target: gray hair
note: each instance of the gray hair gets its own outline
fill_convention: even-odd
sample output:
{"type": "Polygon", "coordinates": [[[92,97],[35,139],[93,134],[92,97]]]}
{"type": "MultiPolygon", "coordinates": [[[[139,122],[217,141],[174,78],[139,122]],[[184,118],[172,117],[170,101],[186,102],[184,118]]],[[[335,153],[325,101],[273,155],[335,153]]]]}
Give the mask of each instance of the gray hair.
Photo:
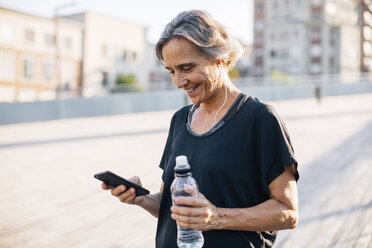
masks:
{"type": "Polygon", "coordinates": [[[201,10],[191,10],[182,12],[175,17],[171,22],[167,24],[158,41],[155,46],[155,55],[159,61],[163,62],[162,50],[164,45],[173,38],[184,38],[193,43],[202,54],[211,59],[220,60],[218,59],[224,60],[224,66],[228,71],[232,69],[235,63],[240,57],[243,52],[241,45],[227,33],[226,29],[219,22],[215,21],[211,15],[205,11],[201,10]]]}

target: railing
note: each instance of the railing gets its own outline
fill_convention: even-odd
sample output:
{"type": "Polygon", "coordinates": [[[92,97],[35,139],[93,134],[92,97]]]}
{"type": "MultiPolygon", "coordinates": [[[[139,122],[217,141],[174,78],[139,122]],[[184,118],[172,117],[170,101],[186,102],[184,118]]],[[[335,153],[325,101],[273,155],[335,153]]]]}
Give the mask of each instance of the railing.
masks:
{"type": "MultiPolygon", "coordinates": [[[[348,84],[364,82],[372,82],[372,73],[354,73],[332,74],[306,75],[301,75],[297,76],[277,73],[270,77],[253,77],[232,79],[233,83],[239,88],[243,88],[253,86],[261,86],[300,85],[312,85],[316,87],[319,87],[324,84],[348,84]]],[[[152,82],[145,84],[128,84],[100,87],[99,85],[89,84],[83,85],[84,88],[78,87],[73,88],[65,87],[60,87],[58,91],[59,99],[77,98],[77,97],[82,96],[82,92],[86,93],[91,92],[96,96],[104,96],[112,93],[133,92],[148,92],[172,90],[178,89],[171,81],[161,81],[159,82],[152,82]]],[[[18,101],[22,102],[27,101],[39,101],[52,100],[56,99],[56,89],[51,89],[48,91],[36,91],[30,88],[28,92],[23,91],[23,95],[15,94],[13,88],[8,88],[10,92],[6,92],[2,95],[8,94],[6,98],[0,100],[0,102],[11,102],[18,101]],[[13,95],[16,97],[11,97],[13,95]]]]}
{"type": "Polygon", "coordinates": [[[270,77],[258,77],[242,78],[234,79],[233,81],[235,85],[243,87],[248,86],[256,86],[263,85],[267,86],[274,85],[291,85],[289,84],[298,85],[303,84],[320,85],[324,83],[349,83],[368,82],[372,82],[372,73],[344,73],[342,74],[330,74],[308,75],[292,75],[280,74],[270,77]]]}

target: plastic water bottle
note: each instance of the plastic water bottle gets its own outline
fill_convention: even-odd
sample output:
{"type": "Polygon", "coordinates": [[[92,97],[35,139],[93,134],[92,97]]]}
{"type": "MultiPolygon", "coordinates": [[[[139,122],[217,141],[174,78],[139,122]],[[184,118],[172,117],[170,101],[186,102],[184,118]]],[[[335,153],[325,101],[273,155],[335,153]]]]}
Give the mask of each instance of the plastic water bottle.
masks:
{"type": "MultiPolygon", "coordinates": [[[[194,197],[198,197],[199,190],[196,181],[192,178],[191,173],[191,169],[186,156],[181,155],[181,156],[176,157],[176,165],[174,169],[175,174],[175,178],[171,186],[171,191],[172,195],[173,205],[175,205],[174,201],[176,197],[181,196],[194,197]],[[192,194],[185,191],[185,188],[194,189],[192,194]]],[[[177,244],[179,248],[201,248],[204,243],[204,239],[201,231],[199,231],[192,229],[180,227],[177,223],[178,234],[177,232],[177,244]]]]}

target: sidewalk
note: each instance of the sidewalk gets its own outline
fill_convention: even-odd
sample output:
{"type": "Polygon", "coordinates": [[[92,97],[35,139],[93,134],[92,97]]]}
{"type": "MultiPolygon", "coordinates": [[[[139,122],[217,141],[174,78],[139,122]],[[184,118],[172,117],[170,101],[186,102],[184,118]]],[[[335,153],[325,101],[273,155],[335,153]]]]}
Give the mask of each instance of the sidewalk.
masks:
{"type": "MultiPolygon", "coordinates": [[[[158,191],[161,184],[161,171],[158,166],[167,135],[167,131],[173,111],[155,112],[92,118],[74,119],[34,123],[0,126],[0,222],[0,247],[23,247],[27,248],[56,247],[74,247],[141,248],[154,247],[156,219],[137,207],[124,205],[109,194],[100,190],[100,184],[92,175],[97,172],[110,170],[124,177],[140,176],[143,186],[154,192],[158,191]]],[[[297,247],[372,247],[372,193],[370,189],[372,174],[372,94],[324,98],[320,106],[312,99],[271,102],[285,121],[291,136],[299,163],[300,177],[299,185],[300,207],[300,222],[297,229],[279,232],[276,247],[292,248],[297,247]]]]}

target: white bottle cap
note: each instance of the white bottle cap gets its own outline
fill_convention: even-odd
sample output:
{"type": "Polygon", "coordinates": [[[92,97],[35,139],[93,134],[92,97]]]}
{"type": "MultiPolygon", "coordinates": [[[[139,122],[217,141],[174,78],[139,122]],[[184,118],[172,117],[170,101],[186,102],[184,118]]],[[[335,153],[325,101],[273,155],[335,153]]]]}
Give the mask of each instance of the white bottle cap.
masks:
{"type": "Polygon", "coordinates": [[[174,169],[174,172],[177,174],[184,174],[184,175],[190,172],[191,170],[190,166],[187,160],[187,157],[183,155],[181,155],[176,157],[176,165],[174,169]]]}
{"type": "Polygon", "coordinates": [[[187,157],[184,155],[179,155],[181,156],[177,156],[176,159],[176,165],[184,165],[188,164],[187,157]]]}

